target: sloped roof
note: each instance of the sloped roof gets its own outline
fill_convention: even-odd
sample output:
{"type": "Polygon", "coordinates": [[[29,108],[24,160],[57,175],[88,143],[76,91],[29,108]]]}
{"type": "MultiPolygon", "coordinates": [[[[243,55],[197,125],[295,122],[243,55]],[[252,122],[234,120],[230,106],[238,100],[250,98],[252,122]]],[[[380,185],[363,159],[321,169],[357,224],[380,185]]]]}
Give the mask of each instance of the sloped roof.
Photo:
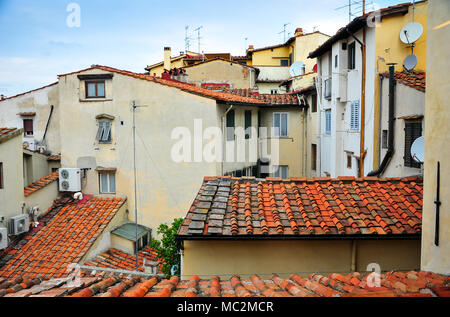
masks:
{"type": "MultiPolygon", "coordinates": [[[[112,248],[100,254],[93,259],[85,263],[86,266],[90,266],[97,267],[119,269],[123,270],[132,271],[136,270],[136,258],[135,255],[131,255],[129,254],[114,248],[112,248]]],[[[163,262],[158,252],[148,246],[147,246],[138,252],[138,263],[139,267],[137,269],[139,271],[144,271],[143,264],[144,266],[144,259],[148,261],[157,262],[161,262],[160,269],[163,262]]]]}
{"type": "Polygon", "coordinates": [[[46,176],[45,176],[29,185],[24,188],[24,195],[27,196],[43,188],[57,180],[58,180],[59,176],[59,173],[60,172],[56,171],[52,173],[46,176]]]}
{"type": "Polygon", "coordinates": [[[261,100],[268,104],[275,105],[298,105],[300,104],[298,99],[296,95],[290,94],[265,94],[255,93],[250,89],[236,88],[234,89],[226,89],[223,91],[233,94],[246,97],[251,96],[252,98],[256,98],[261,100]]]}
{"type": "Polygon", "coordinates": [[[0,99],[0,102],[11,99],[33,92],[47,88],[52,86],[58,84],[58,82],[54,82],[54,83],[49,84],[38,88],[21,93],[13,96],[7,97],[3,99],[0,99]]]}
{"type": "Polygon", "coordinates": [[[242,97],[235,95],[227,93],[216,91],[206,89],[198,87],[192,84],[187,83],[174,80],[168,80],[157,77],[155,77],[145,74],[136,73],[128,71],[100,65],[93,65],[92,67],[74,72],[70,73],[64,74],[59,75],[59,77],[70,75],[82,72],[93,69],[98,69],[106,71],[118,73],[123,75],[154,82],[163,85],[175,88],[191,93],[205,97],[227,102],[237,102],[246,103],[263,104],[264,102],[255,98],[246,97],[242,97]]]}
{"type": "Polygon", "coordinates": [[[422,210],[423,188],[422,179],[416,177],[381,179],[374,177],[356,179],[352,177],[326,178],[316,178],[312,179],[298,178],[284,179],[276,178],[256,179],[252,177],[233,178],[227,177],[205,177],[202,185],[178,232],[178,238],[183,240],[196,239],[209,239],[229,238],[254,239],[268,237],[272,239],[282,238],[305,239],[318,238],[322,239],[345,238],[387,238],[413,236],[420,239],[422,221],[422,210]]]}
{"type": "Polygon", "coordinates": [[[126,200],[119,198],[102,198],[94,197],[82,202],[68,202],[54,214],[52,214],[52,210],[47,211],[52,217],[48,224],[38,230],[33,230],[24,236],[25,244],[18,244],[5,252],[9,259],[0,269],[0,277],[11,279],[18,276],[31,279],[39,276],[45,279],[68,276],[67,268],[70,263],[77,263],[81,260],[115,215],[126,200]]]}
{"type": "Polygon", "coordinates": [[[215,297],[436,297],[450,297],[450,277],[442,275],[423,271],[412,271],[408,272],[388,272],[380,275],[380,285],[372,285],[369,274],[356,272],[345,274],[333,273],[326,276],[318,274],[311,274],[307,276],[292,274],[286,279],[274,274],[268,278],[262,278],[255,274],[245,279],[238,276],[233,276],[228,279],[221,279],[217,276],[202,280],[199,276],[194,276],[187,280],[181,280],[177,275],[167,279],[162,279],[158,276],[150,277],[128,276],[115,274],[100,274],[81,278],[81,285],[75,287],[67,284],[67,279],[55,279],[43,281],[37,278],[32,280],[19,277],[13,280],[0,281],[0,297],[55,297],[59,296],[70,297],[215,297]]]}
{"type": "MultiPolygon", "coordinates": [[[[426,86],[426,73],[424,72],[413,72],[403,71],[401,72],[395,72],[394,74],[394,78],[397,82],[423,92],[425,92],[426,86]]],[[[385,72],[381,74],[382,76],[388,78],[389,76],[389,72],[385,72]]]]}

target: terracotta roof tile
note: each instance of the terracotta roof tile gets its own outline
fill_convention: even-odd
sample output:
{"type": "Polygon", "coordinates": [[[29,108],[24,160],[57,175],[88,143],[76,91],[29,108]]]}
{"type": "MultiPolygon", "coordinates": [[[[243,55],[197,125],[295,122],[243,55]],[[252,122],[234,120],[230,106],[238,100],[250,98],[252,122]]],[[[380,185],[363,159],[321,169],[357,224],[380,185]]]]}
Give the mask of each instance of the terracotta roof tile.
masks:
{"type": "MultiPolygon", "coordinates": [[[[394,79],[398,82],[425,93],[426,83],[426,73],[424,72],[413,72],[403,71],[401,72],[395,72],[394,75],[394,79]]],[[[385,72],[381,74],[382,76],[388,78],[389,76],[389,72],[385,72]]]]}
{"type": "Polygon", "coordinates": [[[37,231],[31,230],[23,239],[27,242],[17,245],[15,254],[3,255],[2,258],[8,256],[8,261],[2,261],[3,265],[0,269],[0,276],[10,279],[18,276],[29,279],[40,277],[44,279],[67,276],[66,269],[70,263],[78,263],[87,252],[106,226],[115,215],[125,200],[118,198],[98,198],[94,197],[82,202],[76,202],[70,201],[63,206],[58,208],[58,211],[44,227],[37,231]]]}
{"type": "Polygon", "coordinates": [[[59,179],[59,173],[60,172],[56,171],[40,179],[29,185],[24,188],[24,195],[27,196],[45,187],[55,181],[59,179]]]}
{"type": "Polygon", "coordinates": [[[10,134],[11,133],[12,133],[18,130],[17,128],[4,128],[0,127],[0,138],[10,134]]]}
{"type": "Polygon", "coordinates": [[[294,94],[288,93],[290,94],[261,94],[253,92],[251,89],[241,89],[237,88],[235,89],[224,89],[223,91],[227,93],[233,94],[238,96],[254,98],[258,99],[262,101],[267,104],[276,105],[299,105],[299,101],[298,97],[294,94]]]}
{"type": "Polygon", "coordinates": [[[247,237],[267,235],[274,237],[281,235],[296,237],[318,235],[350,236],[357,235],[393,236],[398,235],[420,235],[422,223],[422,178],[389,179],[341,177],[336,179],[324,178],[305,179],[295,178],[284,180],[273,178],[260,179],[250,178],[206,177],[200,190],[178,232],[180,238],[187,239],[191,236],[233,236],[247,237]]]}
{"type": "Polygon", "coordinates": [[[81,278],[81,285],[76,287],[67,285],[68,279],[54,279],[43,281],[39,279],[25,279],[21,276],[0,282],[0,297],[22,297],[26,296],[41,297],[67,296],[72,297],[90,297],[94,296],[103,297],[412,297],[450,296],[450,277],[433,273],[421,271],[389,272],[380,274],[380,284],[375,286],[368,282],[371,273],[361,273],[355,272],[344,275],[335,273],[325,276],[318,274],[311,274],[307,276],[302,276],[298,274],[291,274],[289,278],[282,278],[275,274],[265,280],[255,274],[247,279],[243,279],[239,276],[233,276],[229,279],[221,280],[218,276],[207,279],[202,279],[196,275],[187,280],[180,280],[178,276],[173,276],[167,279],[162,279],[157,276],[150,277],[127,276],[123,274],[98,274],[81,278]]]}
{"type": "Polygon", "coordinates": [[[61,155],[51,155],[53,156],[49,156],[47,159],[47,161],[61,161],[61,155]]]}

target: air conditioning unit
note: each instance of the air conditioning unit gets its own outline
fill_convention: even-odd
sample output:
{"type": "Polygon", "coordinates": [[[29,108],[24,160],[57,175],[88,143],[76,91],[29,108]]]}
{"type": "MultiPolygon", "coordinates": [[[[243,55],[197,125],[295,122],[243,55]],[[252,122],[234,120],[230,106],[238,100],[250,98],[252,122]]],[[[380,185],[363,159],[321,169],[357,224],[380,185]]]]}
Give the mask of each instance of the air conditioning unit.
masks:
{"type": "Polygon", "coordinates": [[[23,141],[23,148],[31,151],[36,151],[36,144],[34,139],[30,139],[30,140],[23,141]]]}
{"type": "Polygon", "coordinates": [[[29,231],[29,218],[28,214],[20,214],[22,215],[15,216],[10,218],[9,223],[9,233],[13,235],[18,235],[29,231]]]}
{"type": "Polygon", "coordinates": [[[60,168],[59,171],[59,189],[60,191],[69,192],[77,192],[81,191],[81,169],[77,168],[60,168]]]}
{"type": "Polygon", "coordinates": [[[0,250],[6,249],[8,246],[8,239],[7,228],[0,228],[0,250]]]}

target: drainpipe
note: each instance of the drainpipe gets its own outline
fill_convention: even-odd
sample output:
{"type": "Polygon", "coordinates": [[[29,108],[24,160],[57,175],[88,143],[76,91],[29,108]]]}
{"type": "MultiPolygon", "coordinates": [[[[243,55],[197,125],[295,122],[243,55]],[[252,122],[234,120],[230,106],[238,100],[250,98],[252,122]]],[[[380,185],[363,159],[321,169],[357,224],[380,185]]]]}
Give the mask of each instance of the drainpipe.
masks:
{"type": "Polygon", "coordinates": [[[379,75],[379,85],[380,89],[379,98],[379,107],[378,130],[378,164],[380,164],[381,160],[381,155],[382,135],[382,96],[383,78],[385,78],[381,75],[379,75]]]}
{"type": "Polygon", "coordinates": [[[222,177],[224,174],[224,164],[226,145],[227,139],[227,135],[225,129],[225,123],[224,119],[229,111],[233,108],[233,105],[231,105],[224,113],[221,117],[221,121],[223,136],[223,140],[224,142],[222,148],[222,153],[221,172],[222,177]]]}
{"type": "MultiPolygon", "coordinates": [[[[389,110],[388,133],[388,150],[383,159],[378,169],[371,171],[367,176],[377,176],[381,174],[385,169],[393,156],[394,152],[394,139],[395,107],[395,88],[394,71],[394,67],[395,63],[390,63],[389,66],[389,110]]],[[[382,92],[380,86],[380,95],[382,92]]]]}

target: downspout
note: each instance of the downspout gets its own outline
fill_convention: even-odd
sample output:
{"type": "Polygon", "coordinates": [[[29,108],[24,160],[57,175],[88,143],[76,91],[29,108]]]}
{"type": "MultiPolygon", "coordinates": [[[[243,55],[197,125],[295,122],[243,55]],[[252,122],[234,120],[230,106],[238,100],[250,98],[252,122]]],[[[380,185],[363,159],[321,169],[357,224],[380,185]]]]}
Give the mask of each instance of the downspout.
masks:
{"type": "Polygon", "coordinates": [[[362,29],[363,33],[363,41],[361,42],[354,34],[350,32],[347,25],[346,29],[347,33],[351,36],[360,44],[362,52],[362,76],[361,99],[361,120],[360,143],[360,177],[364,177],[364,161],[365,153],[364,148],[365,126],[365,87],[366,65],[366,61],[365,32],[365,28],[362,29]]]}
{"type": "Polygon", "coordinates": [[[223,140],[224,142],[222,148],[222,153],[221,170],[221,174],[223,177],[224,173],[224,165],[225,153],[226,147],[227,137],[225,129],[225,123],[224,118],[227,114],[233,107],[233,105],[231,105],[224,113],[221,117],[222,130],[223,134],[223,140]]]}
{"type": "Polygon", "coordinates": [[[46,139],[46,135],[48,128],[52,115],[54,107],[55,106],[51,105],[50,111],[46,126],[42,141],[43,144],[45,140],[46,139]]]}
{"type": "Polygon", "coordinates": [[[378,162],[381,162],[381,155],[382,137],[382,96],[383,78],[385,78],[381,75],[379,75],[379,101],[379,106],[378,125],[378,162]]]}
{"type": "MultiPolygon", "coordinates": [[[[395,112],[395,88],[394,71],[394,67],[395,63],[390,63],[389,66],[389,110],[388,133],[388,150],[383,159],[379,167],[375,170],[370,172],[367,176],[378,176],[384,171],[388,164],[394,153],[394,130],[395,116],[394,118],[395,112]]],[[[381,86],[380,88],[380,95],[382,93],[381,86]]]]}

